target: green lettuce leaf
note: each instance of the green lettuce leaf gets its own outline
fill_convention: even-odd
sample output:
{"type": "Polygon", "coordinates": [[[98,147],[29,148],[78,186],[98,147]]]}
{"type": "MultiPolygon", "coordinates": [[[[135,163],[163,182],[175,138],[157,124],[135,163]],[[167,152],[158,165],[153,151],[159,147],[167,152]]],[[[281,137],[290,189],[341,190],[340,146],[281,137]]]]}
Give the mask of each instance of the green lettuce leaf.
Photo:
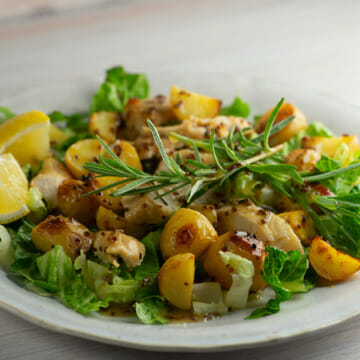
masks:
{"type": "Polygon", "coordinates": [[[223,107],[220,113],[220,115],[231,116],[236,116],[243,117],[245,118],[249,116],[250,112],[250,108],[248,104],[249,103],[244,102],[241,98],[237,96],[233,101],[232,104],[226,107],[223,107]]]}
{"type": "Polygon", "coordinates": [[[127,73],[123,67],[115,67],[106,71],[106,78],[104,82],[100,87],[98,91],[94,96],[90,108],[90,113],[104,110],[105,111],[115,111],[122,112],[128,100],[135,97],[142,99],[148,97],[149,93],[149,85],[146,77],[142,74],[137,74],[127,73]]]}
{"type": "Polygon", "coordinates": [[[138,283],[133,279],[126,279],[122,278],[115,273],[118,271],[108,269],[104,264],[100,264],[90,260],[86,260],[86,256],[82,253],[75,261],[74,266],[76,270],[81,270],[81,273],[90,289],[95,292],[98,297],[105,300],[122,304],[128,304],[134,302],[136,298],[136,294],[138,287],[138,283]]]}
{"type": "Polygon", "coordinates": [[[0,106],[0,124],[4,123],[6,121],[15,116],[15,114],[9,109],[5,107],[0,106]]]}
{"type": "Polygon", "coordinates": [[[196,315],[217,314],[224,314],[228,312],[228,309],[224,302],[222,290],[220,284],[216,282],[201,282],[193,285],[193,299],[192,303],[193,307],[193,310],[196,315]]]}
{"type": "Polygon", "coordinates": [[[159,248],[160,239],[161,235],[161,230],[156,230],[158,231],[150,232],[142,241],[146,248],[146,252],[143,261],[140,266],[135,269],[135,279],[139,284],[139,286],[137,294],[137,298],[140,299],[154,295],[158,295],[157,277],[160,269],[158,253],[157,249],[159,248]]]}
{"type": "Polygon", "coordinates": [[[219,253],[225,265],[233,269],[232,274],[232,284],[229,290],[224,293],[224,299],[225,303],[228,308],[237,309],[241,309],[245,307],[247,303],[248,299],[249,291],[252,284],[252,279],[254,275],[254,267],[252,262],[247,259],[233,253],[220,251],[219,253]]]}
{"type": "Polygon", "coordinates": [[[308,262],[306,254],[301,254],[299,250],[286,252],[282,250],[272,247],[267,247],[266,250],[268,252],[261,275],[265,282],[269,284],[275,292],[276,296],[275,299],[270,299],[264,308],[257,309],[250,314],[246,319],[254,319],[280,312],[280,303],[290,299],[292,293],[299,292],[306,292],[315,286],[314,278],[311,280],[305,277],[308,269],[308,262]]]}
{"type": "Polygon", "coordinates": [[[145,324],[166,324],[168,321],[165,316],[166,316],[166,304],[165,299],[160,296],[152,296],[143,299],[135,304],[136,313],[139,319],[145,324]]]}
{"type": "Polygon", "coordinates": [[[0,265],[5,266],[3,267],[8,268],[13,262],[15,258],[14,254],[14,250],[11,244],[12,241],[11,236],[9,232],[4,225],[0,225],[0,265]]]}
{"type": "MultiPolygon", "coordinates": [[[[328,179],[320,181],[320,183],[327,187],[331,191],[336,195],[340,195],[349,193],[354,186],[358,180],[360,176],[360,167],[343,173],[328,179]]],[[[315,168],[316,172],[315,175],[319,173],[325,173],[331,171],[337,170],[343,168],[340,162],[336,160],[330,158],[322,154],[321,159],[316,163],[315,168]]],[[[359,163],[359,160],[354,160],[350,165],[354,164],[359,163]]]]}
{"type": "Polygon", "coordinates": [[[27,204],[30,210],[28,217],[32,221],[36,223],[38,223],[46,217],[48,213],[47,207],[42,199],[42,195],[40,191],[37,187],[32,187],[29,189],[28,196],[28,200],[27,204]]]}
{"type": "Polygon", "coordinates": [[[72,261],[69,256],[67,256],[62,246],[58,245],[55,248],[36,259],[39,272],[41,279],[51,286],[57,289],[56,293],[63,301],[67,305],[77,312],[85,314],[92,311],[96,311],[109,305],[107,300],[99,300],[95,293],[91,291],[82,275],[76,273],[72,261]]]}

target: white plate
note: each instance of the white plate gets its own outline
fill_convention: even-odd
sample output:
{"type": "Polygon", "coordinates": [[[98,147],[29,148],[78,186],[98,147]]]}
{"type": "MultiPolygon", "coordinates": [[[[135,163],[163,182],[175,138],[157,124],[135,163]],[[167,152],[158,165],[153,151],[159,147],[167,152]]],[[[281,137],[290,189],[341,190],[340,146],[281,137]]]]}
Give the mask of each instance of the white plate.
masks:
{"type": "MultiPolygon", "coordinates": [[[[286,340],[339,323],[360,313],[360,279],[358,275],[348,281],[333,287],[318,288],[307,294],[294,296],[291,300],[281,305],[281,313],[255,320],[243,320],[251,310],[239,311],[215,320],[201,323],[149,326],[140,324],[131,318],[112,318],[95,315],[84,316],[76,313],[52,299],[41,297],[19,287],[8,279],[5,272],[0,269],[0,306],[38,325],[57,331],[95,340],[124,346],[151,350],[174,351],[216,351],[257,346],[286,340]]],[[[172,83],[197,91],[222,98],[227,103],[238,93],[250,103],[254,114],[263,112],[274,104],[283,96],[301,108],[305,113],[309,121],[321,121],[339,133],[360,133],[360,110],[336,99],[314,93],[308,90],[298,89],[295,84],[286,86],[278,83],[256,79],[247,79],[231,74],[204,74],[156,73],[149,76],[154,94],[158,92],[167,93],[172,83]]],[[[38,109],[47,112],[57,109],[67,112],[80,111],[88,108],[91,95],[99,85],[95,82],[82,79],[65,84],[60,84],[26,92],[0,102],[1,105],[10,107],[17,113],[34,109],[38,109]]]]}

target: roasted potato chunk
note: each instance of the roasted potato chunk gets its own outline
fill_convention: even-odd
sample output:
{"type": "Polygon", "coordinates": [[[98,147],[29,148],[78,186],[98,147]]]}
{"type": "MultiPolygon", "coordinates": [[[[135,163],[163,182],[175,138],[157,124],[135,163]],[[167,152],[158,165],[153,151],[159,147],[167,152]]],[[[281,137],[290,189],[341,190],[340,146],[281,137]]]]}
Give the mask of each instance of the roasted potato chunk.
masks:
{"type": "Polygon", "coordinates": [[[94,190],[93,186],[88,182],[84,182],[80,180],[70,179],[62,182],[58,188],[57,197],[58,206],[62,214],[65,216],[74,218],[81,223],[88,226],[93,224],[95,220],[95,214],[99,205],[94,195],[86,196],[82,196],[94,190]]]}
{"type": "Polygon", "coordinates": [[[94,246],[93,247],[96,254],[101,260],[112,264],[117,267],[119,266],[118,258],[122,259],[128,268],[132,269],[140,265],[145,255],[145,247],[143,243],[119,230],[113,231],[101,231],[95,234],[94,246]]]}
{"type": "Polygon", "coordinates": [[[126,139],[133,140],[139,136],[142,131],[143,127],[148,125],[146,122],[148,118],[153,122],[155,126],[160,126],[168,124],[175,119],[175,117],[167,97],[163,95],[158,95],[152,98],[141,100],[134,98],[129,100],[126,105],[123,112],[124,122],[119,132],[119,136],[126,139]]]}
{"type": "Polygon", "coordinates": [[[191,209],[196,211],[200,213],[205,216],[214,227],[215,229],[217,225],[217,213],[215,205],[209,204],[191,204],[190,207],[191,209]]]}
{"type": "Polygon", "coordinates": [[[192,116],[203,118],[211,118],[219,115],[221,108],[221,101],[217,99],[208,96],[202,95],[180,88],[175,85],[173,85],[170,92],[170,103],[174,113],[177,118],[182,121],[183,120],[188,119],[192,116]]]}
{"type": "Polygon", "coordinates": [[[198,258],[217,238],[217,233],[213,226],[207,218],[199,212],[189,209],[181,208],[172,216],[165,226],[163,230],[160,242],[161,251],[164,259],[166,259],[174,255],[182,253],[192,253],[198,258]]]}
{"type": "Polygon", "coordinates": [[[295,233],[299,238],[304,246],[308,246],[310,244],[311,240],[315,235],[315,226],[309,214],[302,210],[297,210],[293,211],[277,214],[286,221],[291,227],[295,233]]]}
{"type": "Polygon", "coordinates": [[[35,227],[32,231],[31,235],[33,243],[38,250],[45,252],[49,251],[57,245],[61,245],[68,256],[73,260],[80,255],[80,251],[82,250],[86,252],[91,248],[94,237],[94,234],[83,225],[72,218],[67,218],[60,215],[58,216],[49,216],[35,227]]]}
{"type": "Polygon", "coordinates": [[[315,236],[311,242],[309,249],[309,260],[312,266],[318,275],[330,281],[341,281],[345,280],[356,273],[360,268],[360,260],[352,257],[337,250],[318,236],[315,236]]]}
{"type": "Polygon", "coordinates": [[[331,138],[319,136],[313,137],[304,137],[302,140],[302,145],[304,148],[311,149],[315,150],[329,157],[334,157],[338,150],[339,146],[343,143],[347,145],[349,149],[349,155],[347,161],[348,164],[352,160],[354,152],[359,149],[359,141],[357,135],[351,136],[333,137],[331,138]]]}
{"type": "Polygon", "coordinates": [[[53,158],[49,158],[44,161],[41,171],[32,179],[30,186],[39,188],[40,191],[50,210],[51,209],[55,209],[57,206],[57,193],[59,185],[65,180],[71,179],[71,174],[67,170],[63,164],[53,158]]]}
{"type": "Polygon", "coordinates": [[[99,162],[99,157],[104,151],[104,150],[100,142],[96,139],[84,139],[86,140],[81,140],[75,143],[68,148],[65,155],[65,162],[66,166],[75,178],[80,179],[89,175],[89,171],[83,168],[86,162],[99,162]]]}
{"type": "Polygon", "coordinates": [[[221,284],[223,288],[228,289],[231,287],[232,281],[232,274],[231,269],[225,265],[218,251],[228,251],[241,256],[253,262],[255,273],[251,290],[256,291],[261,290],[267,286],[261,276],[261,271],[263,267],[266,255],[265,247],[263,242],[243,231],[230,231],[219,237],[209,248],[204,255],[203,260],[203,265],[208,274],[221,284]]]}
{"type": "MultiPolygon", "coordinates": [[[[295,117],[287,126],[275,134],[271,136],[268,143],[272,146],[288,141],[290,139],[300,131],[307,127],[307,122],[304,113],[300,109],[293,105],[289,103],[283,103],[277,116],[274,123],[278,123],[294,115],[295,117]]],[[[254,127],[257,132],[260,133],[264,131],[267,123],[274,108],[270,108],[264,115],[259,118],[254,127]]]]}
{"type": "Polygon", "coordinates": [[[186,310],[191,309],[192,305],[192,295],[195,271],[195,258],[194,254],[188,253],[183,253],[171,257],[164,263],[159,272],[158,279],[158,286],[160,294],[173,305],[178,308],[186,310]]]}
{"type": "Polygon", "coordinates": [[[102,206],[100,206],[97,211],[96,214],[96,223],[99,230],[125,230],[126,225],[126,221],[125,218],[117,214],[111,210],[106,208],[102,206]]]}
{"type": "Polygon", "coordinates": [[[286,158],[286,163],[289,164],[296,166],[297,171],[314,171],[316,163],[320,160],[321,156],[321,155],[318,151],[311,149],[295,149],[288,154],[286,158]]]}
{"type": "Polygon", "coordinates": [[[100,136],[104,140],[109,143],[115,142],[117,135],[118,130],[120,123],[120,115],[118,112],[98,111],[100,112],[93,113],[90,118],[89,125],[89,130],[92,134],[100,136]]]}

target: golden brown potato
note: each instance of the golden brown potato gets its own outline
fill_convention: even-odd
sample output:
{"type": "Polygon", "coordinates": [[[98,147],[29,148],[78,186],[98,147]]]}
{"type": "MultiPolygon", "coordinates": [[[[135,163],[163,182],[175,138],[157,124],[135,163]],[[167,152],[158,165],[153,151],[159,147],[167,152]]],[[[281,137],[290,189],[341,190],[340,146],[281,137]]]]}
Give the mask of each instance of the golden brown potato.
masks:
{"type": "Polygon", "coordinates": [[[208,96],[202,95],[180,88],[175,85],[173,85],[170,92],[170,103],[172,107],[174,113],[179,120],[183,120],[188,119],[192,116],[203,118],[211,118],[219,115],[221,108],[221,101],[217,99],[208,96]]]}
{"type": "Polygon", "coordinates": [[[124,109],[123,114],[124,121],[119,132],[119,137],[131,140],[133,140],[139,136],[143,129],[147,124],[146,122],[148,118],[153,122],[156,127],[168,124],[175,119],[175,117],[167,97],[163,95],[158,95],[151,98],[141,100],[136,98],[133,98],[128,101],[124,109]]]}
{"type": "Polygon", "coordinates": [[[337,250],[318,236],[315,236],[311,242],[309,249],[309,260],[312,266],[318,275],[330,281],[341,281],[345,280],[356,273],[360,268],[360,260],[352,257],[337,250]]]}
{"type": "Polygon", "coordinates": [[[35,227],[32,231],[31,235],[33,243],[38,250],[45,252],[49,251],[57,245],[61,245],[68,256],[73,260],[80,255],[80,251],[82,250],[86,253],[91,247],[95,235],[84,226],[72,218],[67,218],[60,215],[58,216],[49,216],[35,227]]]}
{"type": "Polygon", "coordinates": [[[189,209],[181,208],[172,216],[165,226],[163,230],[160,242],[161,251],[164,259],[166,259],[174,255],[182,253],[191,253],[198,257],[217,239],[217,233],[213,226],[207,218],[199,212],[189,209]]]}
{"type": "Polygon", "coordinates": [[[59,185],[65,180],[71,179],[71,174],[67,170],[63,164],[53,158],[49,158],[44,161],[41,171],[32,179],[30,186],[39,188],[40,191],[50,210],[51,209],[55,209],[57,206],[57,193],[59,185]]]}
{"type": "Polygon", "coordinates": [[[119,230],[113,231],[101,231],[96,233],[93,247],[96,254],[100,259],[117,267],[119,266],[118,258],[122,259],[128,268],[132,269],[140,265],[145,255],[145,247],[143,243],[119,230]]]}
{"type": "Polygon", "coordinates": [[[230,231],[219,237],[209,248],[204,255],[203,259],[203,265],[208,274],[221,284],[223,288],[228,289],[231,287],[232,281],[232,273],[230,268],[226,266],[220,256],[219,251],[228,251],[252,261],[254,267],[255,273],[251,290],[255,291],[263,289],[267,286],[261,276],[261,271],[267,254],[263,242],[243,231],[230,231]]]}
{"type": "Polygon", "coordinates": [[[318,151],[311,149],[295,149],[288,154],[286,158],[286,163],[289,164],[296,166],[298,172],[299,171],[314,171],[315,167],[315,164],[320,160],[321,156],[321,155],[318,151]]]}
{"type": "MultiPolygon", "coordinates": [[[[269,142],[270,145],[273,146],[287,141],[299,132],[307,127],[307,122],[305,116],[301,110],[295,106],[289,103],[283,103],[277,116],[274,123],[278,123],[294,115],[295,117],[287,126],[280,131],[270,137],[269,142]]],[[[271,108],[257,121],[254,127],[257,132],[260,133],[264,131],[267,123],[274,108],[271,108]]]]}
{"type": "Polygon", "coordinates": [[[67,217],[72,217],[81,223],[87,226],[92,225],[95,220],[95,214],[99,205],[94,195],[86,196],[82,196],[94,190],[94,187],[88,182],[84,182],[80,180],[70,179],[62,182],[58,188],[57,197],[58,206],[62,214],[67,217]]]}
{"type": "Polygon", "coordinates": [[[277,214],[282,218],[289,224],[301,241],[304,246],[308,246],[310,244],[311,240],[315,235],[315,227],[313,222],[311,218],[308,213],[302,210],[297,210],[293,211],[277,214]]]}
{"type": "Polygon", "coordinates": [[[217,225],[217,213],[215,205],[209,204],[195,204],[193,203],[188,207],[200,213],[206,217],[214,227],[215,229],[217,225]]]}
{"type": "Polygon", "coordinates": [[[65,155],[65,162],[66,166],[75,178],[80,179],[89,175],[89,171],[83,168],[86,162],[99,162],[99,157],[104,151],[104,150],[100,142],[96,139],[84,139],[86,140],[81,140],[75,143],[68,148],[65,155]]]}
{"type": "Polygon", "coordinates": [[[181,309],[188,310],[192,308],[192,295],[195,271],[195,256],[190,253],[183,253],[171,257],[164,263],[159,272],[158,279],[158,286],[160,294],[174,306],[181,309]]]}
{"type": "Polygon", "coordinates": [[[118,130],[120,123],[120,115],[118,112],[98,111],[100,112],[93,113],[90,118],[89,125],[89,130],[92,134],[100,136],[104,140],[109,143],[115,142],[117,135],[118,130]]]}
{"type": "MultiPolygon", "coordinates": [[[[142,166],[136,150],[129,142],[122,140],[117,140],[111,147],[113,151],[118,157],[121,161],[128,165],[140,170],[142,169],[142,166]]],[[[116,212],[122,211],[123,207],[121,198],[111,196],[112,193],[124,186],[124,184],[121,184],[96,194],[96,198],[101,205],[116,212]]],[[[105,177],[91,178],[91,182],[95,189],[101,188],[122,180],[124,178],[107,176],[105,177]]]]}
{"type": "Polygon", "coordinates": [[[111,210],[106,208],[102,206],[100,206],[97,211],[96,214],[96,223],[99,230],[125,230],[126,225],[126,221],[125,218],[117,214],[111,210]]]}
{"type": "Polygon", "coordinates": [[[337,152],[339,147],[342,143],[346,144],[349,148],[349,155],[347,161],[348,164],[352,160],[354,152],[360,148],[359,143],[358,137],[355,135],[351,136],[346,136],[329,138],[325,137],[318,136],[314,137],[304,137],[302,140],[302,147],[315,150],[329,157],[334,157],[337,152]]]}

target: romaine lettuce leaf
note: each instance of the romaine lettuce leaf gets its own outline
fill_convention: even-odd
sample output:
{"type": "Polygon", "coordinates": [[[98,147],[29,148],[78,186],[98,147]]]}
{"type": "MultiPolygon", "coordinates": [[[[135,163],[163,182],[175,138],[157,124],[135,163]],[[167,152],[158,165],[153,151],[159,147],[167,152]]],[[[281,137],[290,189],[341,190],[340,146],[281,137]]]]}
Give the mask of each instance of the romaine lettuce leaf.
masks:
{"type": "Polygon", "coordinates": [[[0,226],[0,265],[1,265],[7,268],[12,264],[15,258],[14,254],[14,250],[11,244],[11,236],[5,226],[1,225],[0,226]]]}
{"type": "Polygon", "coordinates": [[[128,100],[135,97],[142,99],[148,97],[149,93],[149,85],[146,77],[142,74],[137,74],[127,73],[123,67],[115,67],[106,71],[106,78],[104,82],[100,87],[98,91],[94,96],[90,108],[90,113],[104,110],[105,111],[115,111],[122,112],[128,100]]]}
{"type": "Polygon", "coordinates": [[[217,314],[224,314],[228,312],[228,309],[224,302],[222,290],[220,284],[216,282],[201,282],[203,283],[193,284],[193,300],[192,304],[193,306],[193,310],[196,315],[217,314]]]}
{"type": "Polygon", "coordinates": [[[252,279],[254,275],[254,268],[253,263],[249,260],[233,253],[220,251],[219,253],[224,263],[232,269],[233,269],[232,278],[232,284],[229,290],[224,293],[224,297],[225,303],[228,308],[237,309],[241,309],[245,307],[247,303],[248,299],[249,291],[252,284],[252,279]]]}
{"type": "Polygon", "coordinates": [[[257,309],[250,314],[246,319],[255,319],[260,317],[277,313],[280,309],[280,303],[283,301],[289,300],[293,292],[306,292],[315,286],[315,279],[305,278],[308,268],[307,254],[301,254],[299,250],[286,252],[284,251],[270,246],[265,248],[268,254],[265,260],[264,267],[261,274],[266,283],[268,283],[274,290],[276,295],[276,299],[270,299],[264,308],[257,309]]]}
{"type": "Polygon", "coordinates": [[[245,118],[249,116],[250,112],[250,108],[248,104],[249,103],[244,102],[241,98],[237,96],[233,101],[232,104],[226,107],[223,107],[220,113],[220,115],[231,116],[236,116],[243,117],[245,118]]]}
{"type": "Polygon", "coordinates": [[[0,107],[0,124],[1,124],[6,121],[15,116],[15,114],[9,109],[5,107],[1,106],[0,107]]]}
{"type": "Polygon", "coordinates": [[[47,216],[48,212],[47,208],[43,200],[42,199],[42,195],[40,191],[37,187],[32,187],[29,189],[28,196],[28,200],[27,204],[31,212],[28,216],[33,222],[37,223],[44,219],[47,216]]]}
{"type": "Polygon", "coordinates": [[[166,306],[165,299],[160,296],[151,296],[146,298],[145,298],[138,302],[136,302],[135,307],[136,313],[139,319],[145,324],[166,324],[168,321],[165,316],[166,314],[166,306]]]}
{"type": "Polygon", "coordinates": [[[105,308],[109,305],[107,300],[99,300],[95,293],[91,291],[82,275],[76,273],[72,262],[69,256],[67,256],[62,246],[58,245],[55,248],[36,259],[40,277],[44,282],[57,289],[56,293],[63,301],[67,305],[80,313],[86,313],[99,310],[99,308],[105,308]]]}

